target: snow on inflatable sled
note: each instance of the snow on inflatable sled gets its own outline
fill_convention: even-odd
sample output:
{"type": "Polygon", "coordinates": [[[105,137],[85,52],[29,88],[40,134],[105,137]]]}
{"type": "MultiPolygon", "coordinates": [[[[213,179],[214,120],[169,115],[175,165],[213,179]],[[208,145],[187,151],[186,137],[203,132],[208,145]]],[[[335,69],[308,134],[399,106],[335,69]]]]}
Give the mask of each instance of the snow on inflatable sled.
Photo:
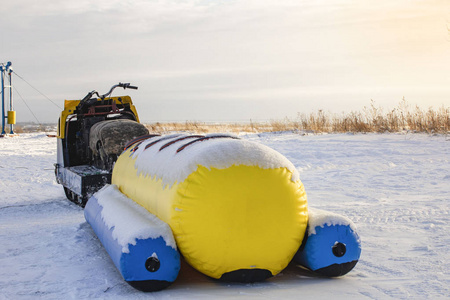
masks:
{"type": "Polygon", "coordinates": [[[90,198],[85,208],[85,217],[104,246],[112,260],[126,282],[137,289],[144,291],[155,291],[163,289],[170,285],[177,277],[180,267],[180,256],[177,250],[176,244],[169,226],[148,212],[136,203],[119,192],[116,186],[107,185],[90,198]]]}
{"type": "Polygon", "coordinates": [[[344,275],[354,268],[359,259],[361,252],[360,239],[356,231],[355,225],[346,217],[322,210],[309,208],[309,213],[308,228],[300,248],[294,257],[294,261],[319,275],[329,277],[335,277],[344,275]]]}
{"type": "MultiPolygon", "coordinates": [[[[166,136],[147,136],[130,141],[114,166],[111,185],[105,189],[114,189],[135,202],[150,215],[155,216],[170,227],[179,250],[186,261],[193,267],[207,276],[224,281],[241,282],[256,282],[274,276],[283,270],[292,260],[320,275],[332,277],[344,275],[354,267],[360,256],[360,242],[353,225],[348,219],[321,211],[320,215],[308,210],[305,191],[295,167],[281,154],[263,145],[239,139],[235,136],[214,134],[203,136],[177,134],[166,136]]],[[[101,199],[104,206],[109,206],[109,201],[102,191],[90,199],[101,199]]],[[[142,268],[147,258],[145,254],[136,268],[142,268]]],[[[89,201],[85,211],[98,210],[98,207],[91,207],[89,201]]],[[[113,232],[104,230],[109,234],[113,232]]]]}
{"type": "Polygon", "coordinates": [[[100,95],[94,90],[81,100],[68,100],[58,122],[57,161],[55,171],[57,181],[63,185],[67,198],[85,208],[85,217],[104,246],[124,280],[137,289],[144,291],[156,291],[165,288],[176,280],[180,267],[180,256],[198,271],[214,279],[232,282],[256,282],[277,275],[292,261],[322,276],[332,277],[344,275],[352,269],[358,261],[361,250],[359,238],[351,221],[335,214],[308,209],[306,194],[295,166],[285,157],[271,148],[227,134],[194,135],[178,134],[163,136],[152,134],[139,122],[136,110],[129,96],[109,97],[115,87],[138,89],[128,83],[118,83],[106,94],[100,95]]]}

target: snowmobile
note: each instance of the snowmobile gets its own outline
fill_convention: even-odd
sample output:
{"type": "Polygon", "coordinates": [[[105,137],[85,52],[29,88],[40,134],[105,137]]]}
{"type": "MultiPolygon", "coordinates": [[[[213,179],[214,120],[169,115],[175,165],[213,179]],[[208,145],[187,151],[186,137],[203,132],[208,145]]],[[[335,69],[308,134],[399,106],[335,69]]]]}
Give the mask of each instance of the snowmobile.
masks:
{"type": "Polygon", "coordinates": [[[55,166],[56,181],[63,186],[66,197],[71,201],[83,207],[91,195],[110,182],[114,163],[122,152],[126,143],[134,138],[148,134],[148,129],[139,122],[138,114],[130,96],[110,97],[115,88],[132,89],[138,89],[138,87],[130,85],[130,83],[120,83],[115,85],[105,94],[101,95],[95,90],[91,91],[82,100],[65,100],[64,109],[61,113],[58,123],[57,134],[57,162],[55,166]]]}

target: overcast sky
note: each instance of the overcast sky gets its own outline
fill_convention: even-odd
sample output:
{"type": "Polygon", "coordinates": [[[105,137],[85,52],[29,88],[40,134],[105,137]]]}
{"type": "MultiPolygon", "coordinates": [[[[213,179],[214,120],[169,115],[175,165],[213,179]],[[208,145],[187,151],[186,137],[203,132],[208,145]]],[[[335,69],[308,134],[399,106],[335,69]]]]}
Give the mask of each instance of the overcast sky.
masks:
{"type": "MultiPolygon", "coordinates": [[[[307,113],[322,109],[337,113],[361,109],[373,100],[387,109],[396,106],[404,96],[410,104],[425,107],[450,106],[450,0],[444,0],[258,0],[200,1],[68,0],[16,0],[2,2],[0,24],[0,62],[12,61],[15,72],[62,107],[64,99],[79,99],[93,89],[103,93],[118,82],[130,82],[140,87],[138,91],[126,91],[134,100],[142,121],[239,121],[295,118],[298,113],[307,113]]],[[[14,83],[17,90],[37,116],[40,122],[56,122],[60,110],[16,76],[14,83]]],[[[16,93],[15,104],[19,122],[35,120],[16,93]]],[[[114,95],[124,94],[122,89],[114,95]]]]}

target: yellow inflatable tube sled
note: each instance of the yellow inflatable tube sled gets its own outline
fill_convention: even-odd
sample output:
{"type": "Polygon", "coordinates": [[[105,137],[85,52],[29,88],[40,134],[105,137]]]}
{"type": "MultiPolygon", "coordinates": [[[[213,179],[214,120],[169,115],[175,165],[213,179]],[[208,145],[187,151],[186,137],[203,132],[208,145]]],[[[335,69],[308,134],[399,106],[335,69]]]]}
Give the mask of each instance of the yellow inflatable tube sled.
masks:
{"type": "Polygon", "coordinates": [[[231,135],[208,135],[204,136],[184,135],[155,136],[151,135],[132,140],[118,159],[113,169],[112,184],[117,185],[120,191],[169,225],[172,230],[178,249],[188,263],[197,270],[213,278],[229,281],[248,282],[258,281],[276,275],[287,266],[301,245],[308,222],[307,198],[297,170],[284,156],[266,146],[243,140],[231,135]]]}

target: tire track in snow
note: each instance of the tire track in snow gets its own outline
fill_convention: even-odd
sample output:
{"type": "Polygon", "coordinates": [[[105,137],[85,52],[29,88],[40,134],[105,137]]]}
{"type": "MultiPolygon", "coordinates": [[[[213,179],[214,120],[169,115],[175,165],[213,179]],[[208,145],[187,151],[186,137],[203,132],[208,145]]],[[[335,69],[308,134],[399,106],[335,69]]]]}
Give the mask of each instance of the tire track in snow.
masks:
{"type": "Polygon", "coordinates": [[[412,222],[416,223],[421,222],[423,223],[432,222],[439,224],[445,224],[445,219],[448,217],[450,210],[443,210],[435,208],[421,208],[413,209],[409,208],[405,209],[391,208],[393,209],[376,209],[374,213],[374,209],[363,210],[359,207],[357,211],[348,210],[345,214],[356,223],[375,224],[411,223],[412,222]]]}

